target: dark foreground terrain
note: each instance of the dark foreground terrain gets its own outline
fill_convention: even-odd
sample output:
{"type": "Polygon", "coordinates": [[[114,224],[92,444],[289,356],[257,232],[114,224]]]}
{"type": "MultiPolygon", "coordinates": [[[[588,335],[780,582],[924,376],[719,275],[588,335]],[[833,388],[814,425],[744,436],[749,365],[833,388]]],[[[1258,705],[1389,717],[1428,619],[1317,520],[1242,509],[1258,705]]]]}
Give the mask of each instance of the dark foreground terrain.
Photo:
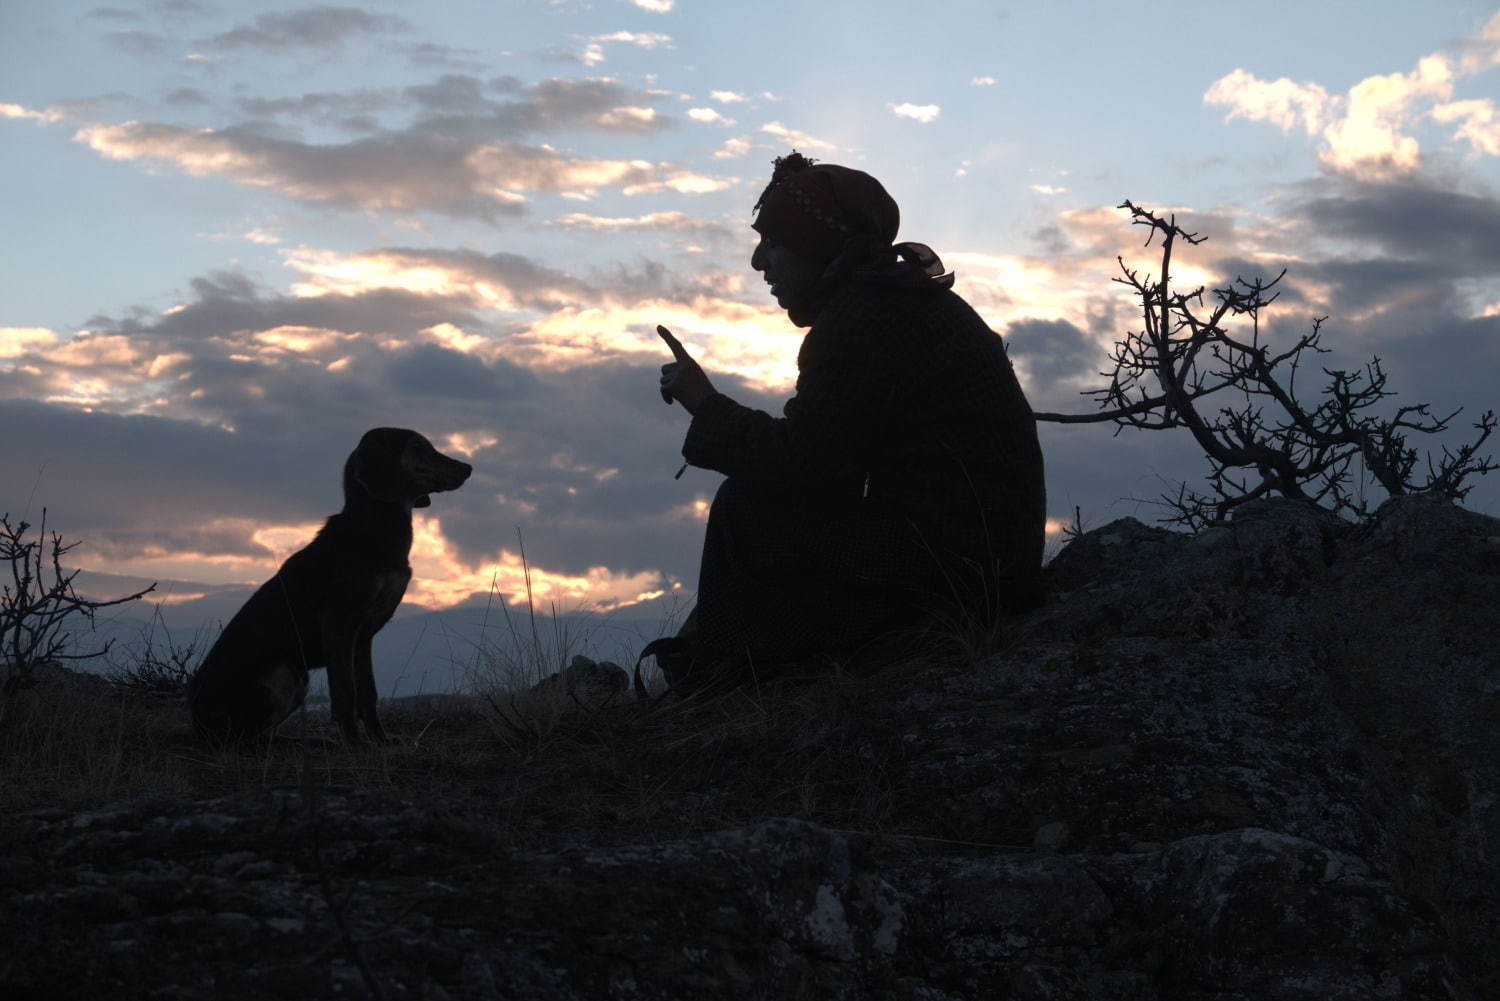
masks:
{"type": "MultiPolygon", "coordinates": [[[[0,995],[9,998],[808,998],[1243,1001],[1500,998],[1500,522],[1449,506],[1406,500],[1388,503],[1373,526],[1352,527],[1285,502],[1247,505],[1233,526],[1188,538],[1120,520],[1078,540],[1052,564],[1050,606],[1011,625],[996,654],[934,653],[866,677],[783,683],[715,698],[587,706],[568,699],[500,696],[394,703],[384,713],[401,746],[353,751],[288,743],[260,756],[210,752],[192,742],[176,701],[116,692],[100,680],[62,674],[13,699],[0,723],[0,995]]],[[[328,733],[322,711],[309,711],[294,729],[304,737],[328,733]]]]}

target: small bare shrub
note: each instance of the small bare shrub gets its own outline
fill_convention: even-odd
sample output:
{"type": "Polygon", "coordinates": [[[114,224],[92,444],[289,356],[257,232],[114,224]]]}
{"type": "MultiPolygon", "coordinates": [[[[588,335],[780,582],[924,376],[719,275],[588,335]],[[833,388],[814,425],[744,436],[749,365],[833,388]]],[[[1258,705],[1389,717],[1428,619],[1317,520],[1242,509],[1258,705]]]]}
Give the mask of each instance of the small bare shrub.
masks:
{"type": "Polygon", "coordinates": [[[142,631],[139,643],[129,648],[118,661],[111,663],[105,672],[105,677],[117,690],[145,694],[168,696],[183,695],[188,682],[205,655],[208,645],[205,631],[201,629],[185,642],[175,641],[165,626],[158,607],[154,614],[152,623],[142,631]]]}
{"type": "Polygon", "coordinates": [[[10,579],[0,584],[0,664],[7,669],[0,695],[8,696],[35,683],[35,667],[48,662],[89,659],[107,652],[111,644],[81,652],[71,648],[70,620],[77,616],[92,626],[96,610],[136,600],[155,589],[155,584],[132,594],[109,600],[89,600],[78,595],[73,586],[79,570],[64,570],[63,557],[77,546],[78,542],[65,543],[57,532],[47,532],[45,508],[35,536],[29,534],[33,526],[25,520],[12,522],[8,513],[0,516],[0,569],[10,579]]]}

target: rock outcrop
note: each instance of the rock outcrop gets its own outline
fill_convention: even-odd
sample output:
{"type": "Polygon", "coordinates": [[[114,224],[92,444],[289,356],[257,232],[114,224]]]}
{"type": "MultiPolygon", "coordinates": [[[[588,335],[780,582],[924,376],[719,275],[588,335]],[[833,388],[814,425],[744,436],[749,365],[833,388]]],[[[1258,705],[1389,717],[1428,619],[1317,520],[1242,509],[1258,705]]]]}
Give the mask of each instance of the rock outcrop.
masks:
{"type": "Polygon", "coordinates": [[[619,706],[591,767],[562,774],[543,749],[502,747],[456,774],[388,788],[317,784],[126,801],[83,813],[50,807],[2,822],[0,994],[48,996],[502,998],[808,998],[1247,1001],[1500,998],[1500,522],[1450,505],[1397,498],[1369,526],[1350,525],[1288,501],[1246,505],[1230,526],[1188,537],[1122,519],[1077,539],[1049,567],[1050,604],[1015,623],[1003,651],[975,662],[935,662],[804,687],[797,722],[778,731],[651,716],[651,741],[612,745],[663,707],[619,706]],[[596,791],[587,824],[549,798],[583,785],[596,791]],[[701,817],[737,819],[705,830],[701,817]]]}

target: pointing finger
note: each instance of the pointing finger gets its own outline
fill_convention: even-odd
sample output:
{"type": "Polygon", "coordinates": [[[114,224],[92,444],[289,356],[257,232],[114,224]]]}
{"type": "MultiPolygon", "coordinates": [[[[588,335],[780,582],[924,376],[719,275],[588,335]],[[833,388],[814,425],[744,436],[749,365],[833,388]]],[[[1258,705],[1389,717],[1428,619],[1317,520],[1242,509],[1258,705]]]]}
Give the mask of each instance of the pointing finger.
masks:
{"type": "Polygon", "coordinates": [[[666,343],[678,361],[691,361],[690,355],[678,339],[664,326],[658,325],[656,329],[659,335],[666,343]]]}

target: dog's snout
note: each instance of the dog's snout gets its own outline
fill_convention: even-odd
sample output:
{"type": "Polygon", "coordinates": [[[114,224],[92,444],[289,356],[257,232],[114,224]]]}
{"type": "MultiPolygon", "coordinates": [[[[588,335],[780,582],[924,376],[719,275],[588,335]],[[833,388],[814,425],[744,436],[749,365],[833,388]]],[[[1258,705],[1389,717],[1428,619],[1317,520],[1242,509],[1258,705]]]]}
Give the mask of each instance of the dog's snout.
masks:
{"type": "Polygon", "coordinates": [[[470,464],[459,460],[444,457],[446,461],[447,473],[447,479],[452,484],[445,489],[455,489],[462,485],[471,475],[473,468],[470,464]]]}
{"type": "Polygon", "coordinates": [[[433,450],[420,465],[416,478],[423,483],[428,491],[448,491],[456,489],[462,485],[472,473],[472,466],[465,462],[455,459],[433,450]]]}

